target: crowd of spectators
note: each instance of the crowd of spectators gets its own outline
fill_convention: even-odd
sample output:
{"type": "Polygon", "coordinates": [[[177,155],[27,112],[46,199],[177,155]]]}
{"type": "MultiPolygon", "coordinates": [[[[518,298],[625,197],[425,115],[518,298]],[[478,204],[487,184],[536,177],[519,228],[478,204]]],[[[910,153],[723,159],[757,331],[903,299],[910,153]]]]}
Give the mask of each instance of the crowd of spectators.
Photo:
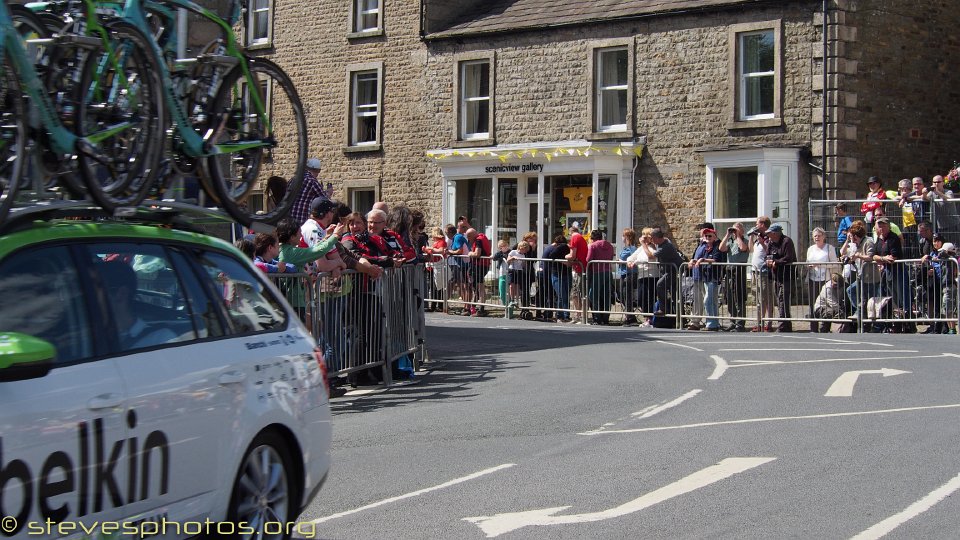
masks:
{"type": "MultiPolygon", "coordinates": [[[[931,205],[953,198],[938,175],[928,187],[921,178],[899,181],[897,191],[884,191],[879,177],[867,179],[868,191],[858,216],[850,216],[847,202],[835,205],[836,238],[819,226],[810,231],[805,256],[798,256],[795,243],[781,224],[761,215],[749,230],[738,222],[719,232],[713,223],[702,223],[692,257],[686,258],[660,226],[621,230],[619,253],[598,229],[582,234],[579,222],[570,223],[567,235],[557,233],[540,252],[536,232],[525,233],[513,244],[500,238],[495,245],[463,215],[455,223],[425,231],[424,215],[419,211],[380,202],[361,213],[330,199],[317,183],[303,196],[318,195],[294,205],[305,217],[281,220],[274,234],[261,234],[238,243],[263,272],[322,274],[337,284],[325,289],[321,327],[327,358],[343,357],[333,344],[342,342],[345,306],[351,295],[363,295],[386,269],[426,262],[426,279],[416,288],[423,293],[426,311],[448,307],[443,300],[457,298],[461,315],[483,317],[493,305],[543,321],[675,327],[678,315],[690,330],[746,332],[792,332],[796,321],[807,320],[811,332],[845,331],[862,326],[866,331],[916,332],[914,320],[927,318],[956,319],[957,302],[956,246],[934,232],[935,225],[953,219],[948,212],[931,212],[931,205]],[[877,319],[908,319],[903,324],[868,322],[877,319]],[[892,221],[889,209],[899,209],[899,224],[892,221]]],[[[290,285],[285,293],[307,323],[312,324],[303,286],[290,285]]],[[[928,324],[926,332],[956,333],[955,322],[928,324]]],[[[380,322],[368,320],[362,330],[377,335],[380,322]]],[[[376,312],[377,306],[369,298],[359,303],[376,312]]]]}

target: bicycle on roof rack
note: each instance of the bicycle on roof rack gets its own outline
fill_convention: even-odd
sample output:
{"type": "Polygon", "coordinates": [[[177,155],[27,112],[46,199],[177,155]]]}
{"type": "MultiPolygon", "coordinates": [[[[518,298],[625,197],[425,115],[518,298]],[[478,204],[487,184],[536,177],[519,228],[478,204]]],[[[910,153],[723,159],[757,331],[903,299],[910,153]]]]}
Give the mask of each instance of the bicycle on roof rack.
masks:
{"type": "MultiPolygon", "coordinates": [[[[111,43],[133,52],[121,59],[100,40],[82,39],[77,36],[63,36],[56,39],[24,36],[43,34],[44,25],[22,9],[5,3],[0,10],[0,220],[5,218],[14,202],[27,168],[27,141],[32,139],[63,168],[75,161],[100,164],[101,176],[95,181],[126,181],[128,177],[152,178],[162,153],[150,149],[150,141],[160,137],[164,103],[159,99],[157,70],[152,57],[137,51],[145,48],[149,40],[134,29],[119,29],[111,35],[111,43]],[[53,46],[71,48],[80,76],[79,83],[69,89],[70,96],[51,96],[41,77],[42,64],[37,46],[49,48],[53,46]],[[80,105],[79,121],[70,122],[71,115],[67,109],[70,104],[80,105]],[[97,112],[88,116],[83,111],[97,112]]],[[[76,193],[82,193],[94,179],[83,176],[86,186],[66,174],[67,188],[76,193]]],[[[43,76],[49,80],[50,72],[43,76]]]]}
{"type": "MultiPolygon", "coordinates": [[[[230,0],[226,18],[190,0],[108,0],[95,3],[101,11],[112,11],[117,18],[106,24],[110,28],[132,26],[142,33],[154,36],[149,52],[157,61],[169,118],[170,169],[181,174],[196,175],[207,196],[245,226],[255,223],[273,224],[288,213],[299,192],[305,168],[307,145],[306,123],[301,102],[292,82],[279,66],[266,59],[247,56],[232,29],[240,19],[241,0],[230,0]],[[171,30],[176,26],[177,11],[183,9],[216,28],[219,35],[195,58],[178,58],[177,32],[171,30]],[[247,209],[244,202],[256,185],[265,186],[270,177],[280,177],[289,183],[286,195],[273,207],[258,215],[247,209]]],[[[109,208],[131,203],[113,200],[111,188],[90,193],[99,202],[109,208]]],[[[35,9],[68,11],[77,0],[63,2],[30,4],[35,9]]],[[[161,194],[168,185],[144,186],[142,197],[146,197],[150,188],[161,194]]],[[[98,16],[87,9],[86,20],[98,16]]]]}

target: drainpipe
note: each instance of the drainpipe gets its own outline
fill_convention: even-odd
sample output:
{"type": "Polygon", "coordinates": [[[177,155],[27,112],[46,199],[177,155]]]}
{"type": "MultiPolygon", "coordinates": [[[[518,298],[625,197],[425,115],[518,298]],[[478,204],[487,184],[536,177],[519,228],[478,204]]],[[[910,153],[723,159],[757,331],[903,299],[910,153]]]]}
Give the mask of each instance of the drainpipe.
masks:
{"type": "Polygon", "coordinates": [[[828,18],[829,0],[822,0],[823,23],[822,27],[823,41],[822,45],[823,49],[823,71],[822,75],[823,79],[822,102],[822,133],[821,170],[822,179],[821,188],[821,199],[825,201],[826,195],[828,178],[827,161],[828,109],[828,18]]]}

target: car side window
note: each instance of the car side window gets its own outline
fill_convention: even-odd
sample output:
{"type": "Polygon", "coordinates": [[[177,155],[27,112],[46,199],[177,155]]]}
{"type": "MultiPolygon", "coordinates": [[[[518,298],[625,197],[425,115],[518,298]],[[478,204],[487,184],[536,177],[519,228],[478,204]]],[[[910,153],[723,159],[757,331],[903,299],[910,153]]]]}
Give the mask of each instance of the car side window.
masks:
{"type": "Polygon", "coordinates": [[[116,336],[121,352],[128,352],[168,344],[194,340],[198,338],[190,308],[183,293],[178,277],[163,246],[154,244],[125,243],[115,242],[85,245],[87,255],[104,290],[114,326],[110,329],[116,336]]]}
{"type": "Polygon", "coordinates": [[[286,326],[286,314],[280,303],[266,290],[263,284],[247,267],[231,257],[219,253],[206,251],[197,253],[199,262],[212,282],[215,291],[221,298],[235,333],[242,334],[282,328],[286,326]]]}
{"type": "Polygon", "coordinates": [[[197,276],[189,259],[180,251],[171,250],[171,256],[179,275],[192,312],[194,323],[201,338],[210,337],[220,337],[226,334],[221,320],[218,315],[219,307],[214,303],[213,296],[206,291],[197,276]]]}
{"type": "Polygon", "coordinates": [[[0,264],[0,297],[5,305],[0,311],[0,331],[20,332],[46,340],[55,346],[57,351],[56,364],[73,363],[93,356],[93,344],[88,313],[79,276],[66,245],[30,249],[13,254],[0,264]]]}

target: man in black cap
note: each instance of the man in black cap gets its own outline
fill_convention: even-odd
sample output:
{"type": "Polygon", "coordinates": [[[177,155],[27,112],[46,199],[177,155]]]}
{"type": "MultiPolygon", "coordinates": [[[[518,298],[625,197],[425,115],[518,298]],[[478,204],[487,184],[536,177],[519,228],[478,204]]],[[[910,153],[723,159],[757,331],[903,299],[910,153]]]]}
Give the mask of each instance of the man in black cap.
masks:
{"type": "Polygon", "coordinates": [[[301,227],[302,238],[307,247],[311,247],[326,236],[326,230],[335,219],[335,210],[338,204],[323,197],[317,197],[310,203],[310,216],[301,227]]]}
{"type": "MultiPolygon", "coordinates": [[[[793,275],[791,271],[791,265],[798,260],[793,240],[784,234],[782,224],[774,223],[767,229],[766,233],[769,239],[767,246],[766,264],[770,269],[779,312],[779,319],[791,319],[792,283],[793,275]]],[[[792,322],[788,320],[781,320],[777,329],[778,332],[792,332],[792,322]]]]}

